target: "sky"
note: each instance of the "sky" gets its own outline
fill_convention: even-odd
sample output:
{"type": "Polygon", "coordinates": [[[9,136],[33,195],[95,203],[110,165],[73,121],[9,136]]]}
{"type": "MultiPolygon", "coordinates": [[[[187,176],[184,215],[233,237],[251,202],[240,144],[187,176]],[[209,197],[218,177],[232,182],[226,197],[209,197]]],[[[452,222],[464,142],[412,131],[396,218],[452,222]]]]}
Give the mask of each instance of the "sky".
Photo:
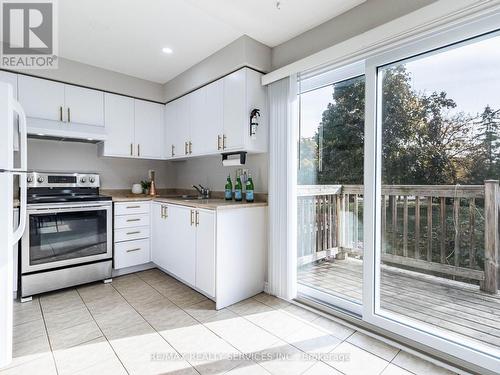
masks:
{"type": "MultiPolygon", "coordinates": [[[[489,105],[494,109],[500,109],[500,36],[487,39],[439,53],[422,56],[404,63],[412,78],[412,87],[417,91],[429,94],[435,91],[439,92],[446,91],[448,97],[455,100],[457,107],[450,114],[463,111],[474,115],[482,112],[485,106],[489,105]]],[[[323,112],[331,101],[333,87],[329,86],[302,95],[301,112],[301,120],[302,126],[301,133],[302,137],[310,137],[314,135],[320,121],[323,112]]]]}

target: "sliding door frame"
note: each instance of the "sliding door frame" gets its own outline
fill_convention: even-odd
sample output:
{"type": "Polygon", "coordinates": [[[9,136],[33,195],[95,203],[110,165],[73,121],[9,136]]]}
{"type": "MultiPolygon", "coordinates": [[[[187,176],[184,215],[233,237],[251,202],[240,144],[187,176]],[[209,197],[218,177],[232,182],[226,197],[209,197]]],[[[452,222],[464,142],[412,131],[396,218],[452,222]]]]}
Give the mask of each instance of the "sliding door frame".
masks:
{"type": "MultiPolygon", "coordinates": [[[[310,71],[301,74],[299,78],[297,96],[300,103],[300,95],[315,90],[351,79],[365,75],[365,61],[360,61],[335,69],[323,68],[310,71]]],[[[340,294],[336,294],[328,293],[319,289],[300,283],[296,280],[298,296],[309,298],[353,314],[358,317],[361,317],[363,313],[363,300],[359,303],[344,297],[340,294]]],[[[297,206],[297,196],[295,196],[294,201],[295,206],[297,206]]],[[[293,185],[297,185],[297,177],[293,183],[293,185]]],[[[301,141],[297,134],[297,143],[301,141]]],[[[301,121],[298,121],[296,126],[300,126],[301,121]]],[[[300,119],[301,114],[299,110],[298,115],[300,119]]],[[[298,161],[300,155],[294,159],[298,161]]]]}
{"type": "Polygon", "coordinates": [[[366,60],[365,76],[366,80],[365,129],[364,204],[364,242],[365,250],[363,276],[363,320],[378,327],[414,341],[421,342],[437,350],[491,371],[497,371],[500,367],[499,351],[484,345],[464,343],[464,339],[451,333],[388,311],[382,310],[380,306],[381,220],[381,212],[382,140],[381,95],[381,76],[378,72],[379,67],[438,50],[442,52],[447,48],[453,48],[458,44],[468,43],[470,39],[488,38],[500,31],[500,14],[494,14],[447,30],[405,46],[370,58],[366,60]]]}

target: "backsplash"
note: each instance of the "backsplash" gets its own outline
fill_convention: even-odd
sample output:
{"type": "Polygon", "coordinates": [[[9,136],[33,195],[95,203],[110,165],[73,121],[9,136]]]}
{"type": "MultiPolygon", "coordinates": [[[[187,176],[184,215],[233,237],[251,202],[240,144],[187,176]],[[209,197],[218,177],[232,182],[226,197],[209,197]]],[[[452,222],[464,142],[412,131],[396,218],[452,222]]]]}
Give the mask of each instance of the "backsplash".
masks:
{"type": "Polygon", "coordinates": [[[106,189],[131,189],[132,184],[148,178],[148,170],[152,169],[156,170],[156,187],[161,188],[169,188],[192,189],[192,184],[201,184],[213,191],[223,191],[227,176],[229,173],[234,181],[237,168],[247,168],[253,177],[256,192],[267,193],[268,189],[268,159],[267,154],[259,154],[247,155],[247,162],[245,166],[237,167],[222,167],[221,156],[212,156],[192,159],[184,161],[140,160],[139,159],[99,157],[97,151],[97,146],[93,144],[46,140],[28,139],[28,168],[34,170],[47,171],[95,172],[101,174],[101,188],[106,189]]]}
{"type": "Polygon", "coordinates": [[[101,187],[105,189],[131,189],[132,184],[148,178],[148,170],[152,169],[156,170],[156,185],[160,188],[170,188],[175,187],[175,172],[170,163],[164,161],[131,159],[125,158],[108,158],[98,157],[96,144],[30,139],[28,143],[28,168],[34,170],[64,171],[79,172],[95,172],[101,174],[101,187]]]}

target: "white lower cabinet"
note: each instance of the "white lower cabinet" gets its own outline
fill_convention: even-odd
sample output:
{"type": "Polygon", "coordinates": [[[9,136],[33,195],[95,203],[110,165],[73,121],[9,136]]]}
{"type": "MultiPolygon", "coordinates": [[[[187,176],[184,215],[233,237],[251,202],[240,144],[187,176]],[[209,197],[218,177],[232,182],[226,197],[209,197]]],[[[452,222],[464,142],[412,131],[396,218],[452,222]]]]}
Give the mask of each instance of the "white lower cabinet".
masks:
{"type": "Polygon", "coordinates": [[[152,261],[163,270],[216,301],[216,308],[220,309],[250,297],[263,291],[267,248],[267,208],[263,207],[216,210],[208,210],[158,202],[152,202],[151,229],[152,261]]]}
{"type": "Polygon", "coordinates": [[[149,263],[151,259],[150,232],[150,202],[127,202],[123,203],[114,203],[114,257],[113,255],[114,267],[117,270],[149,263]]]}
{"type": "Polygon", "coordinates": [[[216,248],[215,236],[216,234],[215,217],[215,213],[213,212],[202,210],[197,210],[196,215],[196,259],[195,263],[196,267],[195,280],[195,287],[210,296],[215,297],[215,266],[216,256],[215,252],[216,248]]]}
{"type": "Polygon", "coordinates": [[[152,232],[153,242],[153,262],[165,270],[192,286],[196,286],[197,225],[196,227],[197,210],[187,207],[153,202],[152,232]]]}

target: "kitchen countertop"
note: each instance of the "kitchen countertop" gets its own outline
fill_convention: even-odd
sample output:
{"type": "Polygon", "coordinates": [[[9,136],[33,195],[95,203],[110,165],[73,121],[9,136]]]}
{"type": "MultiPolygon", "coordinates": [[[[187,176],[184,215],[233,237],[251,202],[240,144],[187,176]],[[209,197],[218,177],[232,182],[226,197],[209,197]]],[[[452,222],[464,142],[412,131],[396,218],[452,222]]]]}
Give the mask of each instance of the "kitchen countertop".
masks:
{"type": "MultiPolygon", "coordinates": [[[[219,194],[215,191],[214,198],[206,199],[188,199],[180,198],[179,195],[183,195],[185,194],[173,194],[169,192],[162,192],[158,195],[153,197],[148,195],[142,194],[136,195],[129,192],[131,191],[115,190],[101,190],[101,194],[111,196],[114,202],[120,203],[121,202],[148,201],[150,200],[158,202],[174,204],[196,208],[213,210],[258,207],[268,206],[267,201],[263,199],[262,195],[256,196],[256,201],[251,203],[245,202],[227,201],[222,198],[218,198],[219,194]]],[[[191,192],[185,195],[195,195],[191,192]]]]}

